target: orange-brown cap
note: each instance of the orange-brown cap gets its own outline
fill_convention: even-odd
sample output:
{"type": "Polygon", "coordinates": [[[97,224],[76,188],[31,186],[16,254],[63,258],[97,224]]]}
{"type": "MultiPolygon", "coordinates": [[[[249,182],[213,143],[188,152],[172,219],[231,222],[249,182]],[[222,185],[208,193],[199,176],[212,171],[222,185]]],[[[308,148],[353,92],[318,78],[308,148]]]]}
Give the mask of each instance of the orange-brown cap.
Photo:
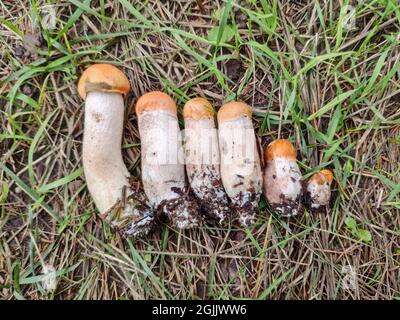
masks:
{"type": "Polygon", "coordinates": [[[276,158],[285,158],[289,160],[296,160],[297,152],[295,148],[291,142],[289,140],[285,139],[277,139],[269,144],[266,148],[265,151],[265,160],[267,161],[272,160],[276,158]]]}
{"type": "Polygon", "coordinates": [[[243,117],[247,117],[251,119],[252,115],[252,111],[250,107],[246,104],[242,102],[233,101],[223,105],[219,110],[217,115],[218,121],[218,122],[222,122],[227,121],[238,119],[243,117]]]}
{"type": "Polygon", "coordinates": [[[108,92],[119,93],[125,96],[130,90],[130,86],[128,78],[124,74],[123,72],[114,66],[109,64],[94,64],[85,70],[81,76],[78,83],[78,92],[81,97],[85,99],[88,92],[95,91],[108,92]]]}
{"type": "Polygon", "coordinates": [[[333,180],[333,174],[331,170],[327,169],[324,169],[312,175],[310,179],[310,182],[314,182],[321,185],[327,182],[327,183],[331,184],[333,180]]]}
{"type": "Polygon", "coordinates": [[[198,120],[204,118],[213,118],[215,113],[212,106],[209,101],[205,99],[200,97],[195,97],[197,98],[190,99],[185,105],[183,109],[183,114],[184,118],[190,118],[196,120],[198,120]]]}
{"type": "Polygon", "coordinates": [[[177,117],[177,107],[175,102],[168,94],[158,91],[152,91],[141,96],[138,100],[136,104],[136,112],[138,116],[145,111],[158,110],[164,110],[168,111],[177,117]]]}

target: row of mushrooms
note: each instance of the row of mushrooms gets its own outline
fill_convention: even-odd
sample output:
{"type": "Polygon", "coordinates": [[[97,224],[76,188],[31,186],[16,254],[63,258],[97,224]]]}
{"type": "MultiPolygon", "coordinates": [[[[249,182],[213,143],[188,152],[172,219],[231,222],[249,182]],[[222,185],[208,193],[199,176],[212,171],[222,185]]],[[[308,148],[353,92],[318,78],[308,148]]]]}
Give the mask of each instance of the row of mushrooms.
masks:
{"type": "Polygon", "coordinates": [[[107,64],[95,64],[86,69],[78,83],[79,94],[85,101],[85,111],[83,149],[83,164],[87,186],[102,217],[118,230],[123,230],[125,236],[146,235],[161,215],[166,215],[174,226],[180,229],[192,228],[208,217],[221,223],[233,214],[244,227],[254,223],[259,201],[262,193],[271,207],[283,216],[288,217],[301,214],[305,198],[311,211],[321,210],[328,205],[330,197],[330,185],[333,179],[332,172],[326,169],[316,173],[305,184],[296,161],[297,151],[288,139],[278,139],[269,144],[261,157],[253,126],[251,108],[243,102],[230,102],[223,105],[217,113],[218,130],[215,124],[215,113],[211,104],[203,98],[195,98],[188,101],[183,108],[185,132],[180,131],[175,101],[167,94],[160,92],[150,92],[139,98],[135,106],[141,142],[141,169],[144,194],[131,176],[122,159],[121,147],[124,117],[124,98],[130,90],[129,80],[118,68],[107,64]]]}

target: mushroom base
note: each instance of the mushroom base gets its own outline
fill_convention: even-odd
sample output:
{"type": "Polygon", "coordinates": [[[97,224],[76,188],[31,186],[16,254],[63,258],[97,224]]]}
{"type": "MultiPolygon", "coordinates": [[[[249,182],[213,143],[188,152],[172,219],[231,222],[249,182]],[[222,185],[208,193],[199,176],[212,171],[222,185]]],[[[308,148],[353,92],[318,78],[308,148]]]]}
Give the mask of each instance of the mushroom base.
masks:
{"type": "Polygon", "coordinates": [[[153,223],[154,219],[153,216],[147,215],[143,216],[143,217],[131,222],[122,230],[121,229],[123,237],[134,237],[132,238],[142,237],[146,235],[150,232],[153,227],[153,223]]]}
{"type": "Polygon", "coordinates": [[[216,190],[210,190],[210,193],[206,196],[198,200],[201,210],[206,218],[208,218],[211,220],[218,220],[218,223],[221,224],[225,221],[228,216],[230,211],[229,207],[229,203],[227,197],[223,196],[219,197],[212,194],[219,194],[224,191],[221,184],[220,187],[214,189],[216,190]]]}
{"type": "Polygon", "coordinates": [[[257,211],[258,205],[260,199],[261,193],[258,193],[250,191],[244,193],[240,193],[232,199],[232,205],[233,209],[237,212],[239,222],[242,226],[247,227],[255,223],[255,216],[257,211]]]}
{"type": "Polygon", "coordinates": [[[282,193],[280,197],[282,202],[278,203],[269,203],[274,210],[278,213],[284,217],[290,217],[295,216],[304,212],[304,209],[301,202],[301,196],[298,196],[295,201],[286,198],[282,193]]]}
{"type": "Polygon", "coordinates": [[[307,191],[304,195],[304,200],[303,200],[305,205],[311,212],[316,213],[325,213],[327,208],[330,205],[327,205],[319,204],[316,198],[317,197],[312,197],[311,193],[307,191]]]}
{"type": "Polygon", "coordinates": [[[221,181],[215,175],[215,170],[208,169],[210,170],[204,170],[201,172],[196,171],[190,175],[191,187],[198,201],[201,210],[206,217],[212,220],[218,220],[220,224],[225,220],[229,213],[229,201],[224,189],[221,181]],[[206,180],[208,184],[203,183],[206,180]]]}
{"type": "MultiPolygon", "coordinates": [[[[312,212],[316,213],[325,212],[326,207],[330,205],[329,204],[331,199],[331,195],[330,184],[325,182],[326,183],[320,183],[316,181],[310,181],[307,186],[306,191],[304,195],[304,203],[310,210],[312,212]]],[[[321,174],[318,175],[321,176],[321,174]]]]}
{"type": "Polygon", "coordinates": [[[130,189],[129,195],[121,200],[103,215],[102,215],[106,222],[110,224],[113,229],[124,237],[133,237],[133,238],[145,236],[152,229],[154,220],[153,210],[151,208],[147,203],[144,193],[130,189]]]}
{"type": "Polygon", "coordinates": [[[163,200],[158,206],[157,211],[161,212],[166,214],[170,220],[173,226],[177,227],[179,229],[189,229],[198,226],[200,220],[198,215],[199,209],[198,205],[186,191],[178,188],[171,188],[171,192],[172,191],[180,196],[179,197],[167,200],[163,200]]]}

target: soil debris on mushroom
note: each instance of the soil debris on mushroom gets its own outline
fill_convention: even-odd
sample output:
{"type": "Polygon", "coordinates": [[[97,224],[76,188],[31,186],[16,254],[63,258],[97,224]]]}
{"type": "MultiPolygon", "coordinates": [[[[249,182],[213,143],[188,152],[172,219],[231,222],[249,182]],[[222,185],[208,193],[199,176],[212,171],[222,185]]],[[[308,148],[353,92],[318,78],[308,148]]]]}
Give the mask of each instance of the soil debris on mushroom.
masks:
{"type": "Polygon", "coordinates": [[[212,106],[206,99],[198,97],[190,100],[185,104],[183,111],[185,122],[185,160],[187,173],[191,188],[196,196],[203,212],[208,218],[218,220],[220,224],[226,219],[229,213],[229,200],[222,184],[220,170],[220,161],[218,137],[218,133],[215,124],[215,113],[212,106]]]}
{"type": "Polygon", "coordinates": [[[190,194],[186,182],[183,151],[177,116],[177,107],[175,101],[168,95],[162,92],[155,91],[147,93],[139,98],[136,104],[136,111],[138,119],[140,137],[141,139],[141,153],[142,179],[145,192],[151,204],[157,212],[162,211],[168,216],[173,225],[180,229],[186,229],[195,227],[200,223],[199,208],[196,202],[190,194]]]}
{"type": "Polygon", "coordinates": [[[285,217],[295,216],[303,212],[302,200],[303,196],[303,181],[301,173],[296,161],[297,153],[295,148],[289,140],[285,139],[279,139],[272,142],[266,147],[264,156],[265,158],[264,181],[264,194],[266,199],[273,209],[285,217]]]}
{"type": "Polygon", "coordinates": [[[327,206],[329,206],[331,195],[331,184],[333,180],[333,173],[328,169],[324,169],[318,172],[317,172],[311,176],[308,182],[305,197],[305,203],[308,208],[313,212],[323,212],[327,206]]]}
{"type": "Polygon", "coordinates": [[[223,105],[218,112],[217,116],[219,127],[219,142],[221,162],[221,175],[224,188],[231,201],[231,204],[237,213],[239,221],[242,226],[251,226],[255,221],[255,216],[262,191],[262,175],[260,159],[256,138],[252,121],[252,113],[251,109],[247,104],[234,101],[223,105]]]}

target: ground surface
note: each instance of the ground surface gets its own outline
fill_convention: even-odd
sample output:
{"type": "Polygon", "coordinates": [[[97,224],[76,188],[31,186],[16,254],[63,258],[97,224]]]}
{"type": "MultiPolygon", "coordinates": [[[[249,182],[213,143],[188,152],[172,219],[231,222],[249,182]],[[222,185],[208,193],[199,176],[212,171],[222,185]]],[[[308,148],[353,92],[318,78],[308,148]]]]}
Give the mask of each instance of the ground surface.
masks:
{"type": "Polygon", "coordinates": [[[49,8],[47,1],[0,1],[0,299],[32,299],[221,298],[247,297],[265,299],[400,299],[400,100],[400,5],[396,0],[363,1],[188,1],[99,1],[81,0],[61,1],[49,8]],[[200,95],[209,99],[217,108],[224,102],[236,98],[253,106],[256,129],[263,145],[278,137],[290,138],[299,150],[299,164],[306,178],[318,168],[331,168],[334,172],[336,197],[329,212],[287,220],[270,214],[262,202],[256,225],[246,231],[237,227],[204,227],[194,231],[179,233],[165,225],[147,238],[134,243],[123,241],[106,227],[97,216],[83,177],[81,155],[84,108],[76,87],[78,77],[87,66],[96,62],[111,62],[121,67],[128,76],[133,88],[128,98],[124,136],[124,159],[133,175],[140,177],[140,149],[136,119],[132,106],[138,96],[152,89],[164,90],[174,97],[181,108],[188,98],[200,95]],[[42,273],[46,267],[57,271],[56,289],[47,291],[42,273]]]}

